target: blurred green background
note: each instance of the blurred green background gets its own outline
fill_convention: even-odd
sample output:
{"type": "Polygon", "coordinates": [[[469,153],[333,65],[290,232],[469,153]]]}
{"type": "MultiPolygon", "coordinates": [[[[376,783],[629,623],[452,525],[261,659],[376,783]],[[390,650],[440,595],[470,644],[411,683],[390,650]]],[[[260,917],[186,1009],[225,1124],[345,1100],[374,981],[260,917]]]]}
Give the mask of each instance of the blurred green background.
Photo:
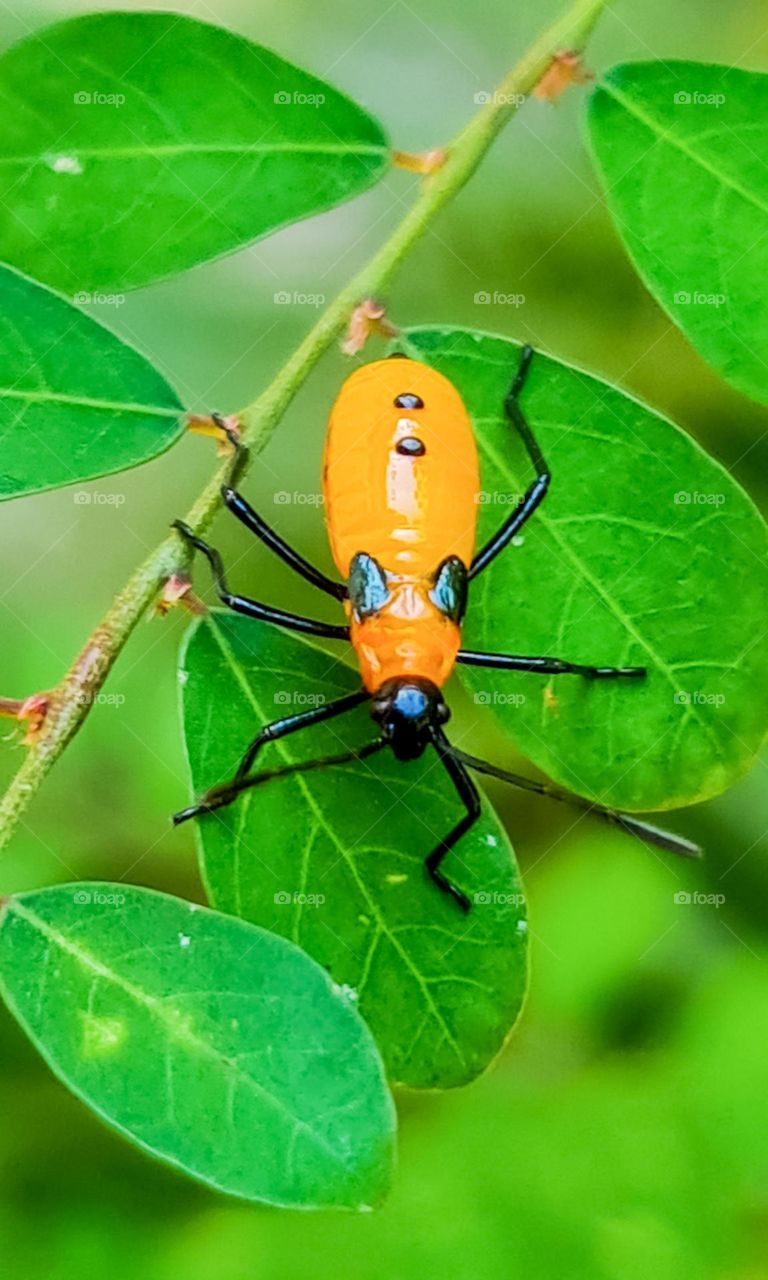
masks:
{"type": "MultiPolygon", "coordinates": [[[[54,1081],[7,1015],[0,1013],[0,1266],[7,1277],[52,1280],[97,1276],[151,1280],[290,1280],[298,1276],[559,1280],[757,1280],[768,1275],[768,1000],[767,981],[768,797],[764,762],[732,793],[674,821],[708,848],[705,864],[682,868],[623,838],[524,796],[494,789],[526,872],[533,931],[532,986],[523,1022],[499,1064],[463,1094],[403,1096],[400,1174],[391,1202],[375,1216],[301,1215],[260,1210],[220,1198],[151,1163],[104,1129],[54,1081]],[[673,894],[685,889],[725,895],[721,907],[675,903],[673,894]]],[[[683,342],[634,277],[606,216],[581,141],[582,89],[555,108],[531,102],[496,146],[481,172],[406,262],[387,298],[399,323],[461,322],[522,338],[621,383],[674,418],[730,467],[764,509],[768,493],[768,413],[725,389],[683,342]],[[474,304],[484,290],[526,295],[520,307],[474,304]]],[[[175,653],[185,621],[179,614],[141,625],[83,731],[40,793],[3,864],[4,892],[89,876],[123,878],[200,898],[190,829],[170,830],[168,816],[187,796],[176,708],[175,653]]],[[[392,3],[292,0],[186,2],[177,11],[230,26],[335,82],[380,116],[400,149],[425,149],[444,142],[474,112],[474,94],[489,89],[559,6],[546,0],[392,3]]],[[[366,197],[232,257],[92,312],[149,354],[194,408],[231,410],[252,399],[317,315],[311,305],[274,305],[276,291],[332,295],[402,215],[415,180],[396,173],[366,197]]],[[[190,500],[211,468],[211,443],[190,437],[166,457],[129,475],[0,507],[0,693],[20,695],[55,684],[119,584],[190,500]]],[[[590,47],[595,70],[624,59],[690,57],[768,70],[768,16],[761,0],[617,0],[590,47]]],[[[250,498],[270,517],[276,491],[317,493],[324,420],[345,363],[334,353],[314,375],[246,483],[250,498]]],[[[279,564],[222,519],[214,532],[242,588],[291,607],[312,599],[279,564]]],[[[83,2],[0,4],[0,37],[7,44],[37,25],[96,7],[83,2]]],[[[328,567],[320,509],[295,502],[272,512],[282,532],[328,567]]],[[[479,747],[513,765],[512,751],[478,707],[459,701],[479,747]]],[[[9,740],[0,749],[0,782],[18,766],[23,748],[9,740]]]]}

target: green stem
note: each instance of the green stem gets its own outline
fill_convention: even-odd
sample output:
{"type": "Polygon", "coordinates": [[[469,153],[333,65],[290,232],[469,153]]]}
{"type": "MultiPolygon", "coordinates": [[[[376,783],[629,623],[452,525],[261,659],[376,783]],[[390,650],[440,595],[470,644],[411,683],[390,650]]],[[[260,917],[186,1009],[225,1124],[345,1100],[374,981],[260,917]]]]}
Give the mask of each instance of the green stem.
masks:
{"type": "MultiPolygon", "coordinates": [[[[244,442],[254,454],[263,448],[308,374],[347,323],[355,304],[381,292],[397,267],[435,217],[471,177],[498,134],[543,75],[556,52],[582,48],[608,0],[574,0],[551,27],[538,38],[449,148],[443,166],[424,180],[420,194],[388,240],[341,291],[287,361],[269,387],[241,414],[244,442]]],[[[121,590],[59,686],[52,691],[44,727],[0,803],[0,849],[6,845],[30,801],[54,763],[83,722],[125,642],[167,578],[184,564],[185,554],[176,534],[169,534],[147,558],[121,590]]],[[[227,476],[228,462],[220,464],[184,518],[199,534],[207,528],[220,504],[220,488],[227,476]]]]}

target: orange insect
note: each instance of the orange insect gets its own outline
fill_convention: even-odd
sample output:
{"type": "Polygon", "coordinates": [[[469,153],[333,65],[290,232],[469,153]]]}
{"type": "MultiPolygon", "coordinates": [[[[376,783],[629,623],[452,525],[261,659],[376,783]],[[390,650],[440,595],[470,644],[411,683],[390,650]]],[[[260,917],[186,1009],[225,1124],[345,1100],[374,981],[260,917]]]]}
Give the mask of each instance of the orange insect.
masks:
{"type": "MultiPolygon", "coordinates": [[[[479,484],[477,453],[469,414],[456,388],[435,369],[401,355],[362,366],[347,379],[331,412],[325,451],[323,482],[330,544],[342,582],[331,581],[286,543],[231,486],[223,489],[224,504],[259,538],[304,578],[344,603],[348,625],[325,624],[229,592],[219,554],[179,521],[174,527],[210,561],[221,602],[240,613],[305,633],[351,641],[359,662],[363,687],[360,691],[279,720],[261,729],[246,751],[234,779],[209,791],[199,802],[176,815],[176,822],[215,811],[264,779],[252,767],[263,746],[311,724],[333,718],[369,700],[379,736],[362,749],[312,763],[312,767],[365,758],[388,746],[399,760],[412,760],[434,747],[466,811],[424,860],[432,882],[468,911],[470,899],[442,870],[443,859],[480,816],[480,797],[468,770],[489,774],[595,812],[633,834],[669,850],[693,857],[700,851],[694,844],[639,820],[496,767],[451,746],[443,727],[450,715],[441,691],[456,662],[501,669],[590,678],[643,678],[645,668],[589,666],[555,658],[475,652],[461,648],[461,629],[470,582],[506,547],[545,498],[551,476],[519,403],[534,352],[526,346],[503,408],[526,448],[537,476],[491,540],[475,553],[479,484]]],[[[245,454],[235,435],[230,436],[240,458],[245,454]]]]}
{"type": "Polygon", "coordinates": [[[460,617],[466,592],[466,573],[473,556],[479,492],[479,471],[473,431],[464,405],[453,384],[431,368],[415,361],[386,359],[361,367],[347,380],[331,413],[326,444],[323,483],[329,536],[336,566],[350,589],[346,607],[350,623],[350,640],[357,654],[365,688],[373,695],[386,682],[408,676],[426,679],[439,688],[445,684],[460,648],[460,617]]]}

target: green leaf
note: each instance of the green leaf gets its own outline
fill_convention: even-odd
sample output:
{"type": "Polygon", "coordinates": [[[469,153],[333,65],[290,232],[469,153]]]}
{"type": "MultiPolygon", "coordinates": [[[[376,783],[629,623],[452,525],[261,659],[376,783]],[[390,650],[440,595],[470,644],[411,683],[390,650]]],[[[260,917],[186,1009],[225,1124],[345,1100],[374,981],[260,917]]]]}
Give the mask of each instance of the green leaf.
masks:
{"type": "MultiPolygon", "coordinates": [[[[646,665],[647,680],[589,682],[581,677],[461,669],[477,700],[490,704],[522,751],[554,779],[588,797],[637,811],[689,804],[721,792],[751,767],[768,727],[768,631],[768,562],[765,524],[744,491],[681,430],[619,390],[537,352],[521,401],[552,472],[551,492],[519,536],[472,585],[465,628],[465,647],[530,655],[549,655],[591,665],[646,665]]],[[[519,345],[501,337],[457,329],[411,329],[402,341],[409,354],[434,365],[455,383],[473,415],[481,458],[480,542],[494,532],[533,477],[531,466],[501,406],[519,362],[519,345]]]]}
{"type": "Polygon", "coordinates": [[[394,1114],[379,1057],[367,1028],[344,995],[309,957],[284,940],[245,923],[159,893],[118,883],[84,883],[50,888],[6,900],[0,925],[0,987],[7,1004],[59,1078],[104,1120],[146,1150],[220,1190],[246,1198],[293,1207],[359,1206],[377,1201],[386,1189],[392,1157],[394,1114]]]}
{"type": "Polygon", "coordinates": [[[173,390],[143,356],[57,294],[6,267],[0,266],[0,445],[0,500],[80,482],[138,465],[168,449],[184,430],[182,406],[173,390]]]}
{"type": "Polygon", "coordinates": [[[0,139],[0,257],[69,292],[79,289],[137,287],[232,251],[291,222],[328,209],[375,184],[389,164],[388,143],[377,121],[331,86],[235,33],[178,14],[113,12],[87,15],[47,27],[14,45],[0,61],[0,90],[4,105],[0,139]]]}
{"type": "Polygon", "coordinates": [[[768,172],[762,158],[768,144],[768,76],[730,67],[675,61],[628,64],[612,68],[591,96],[588,118],[589,137],[608,206],[637,269],[653,294],[698,351],[733,386],[760,401],[768,402],[768,240],[764,234],[768,212],[768,172]]]}
{"type": "MultiPolygon", "coordinates": [[[[461,817],[462,807],[431,753],[420,761],[402,765],[387,753],[363,762],[274,779],[199,822],[204,877],[213,903],[292,938],[350,989],[376,1037],[391,1079],[419,1088],[461,1085],[476,1076],[499,1050],[522,1005],[526,981],[524,904],[518,874],[506,836],[487,805],[480,822],[445,859],[446,873],[472,898],[478,895],[468,918],[426,878],[422,860],[461,817]]],[[[216,612],[192,629],[182,662],[185,735],[195,793],[232,776],[248,743],[265,723],[359,688],[358,674],[308,641],[266,625],[216,612]]],[[[266,770],[343,751],[375,737],[366,707],[324,725],[305,730],[267,747],[257,766],[266,770]]]]}

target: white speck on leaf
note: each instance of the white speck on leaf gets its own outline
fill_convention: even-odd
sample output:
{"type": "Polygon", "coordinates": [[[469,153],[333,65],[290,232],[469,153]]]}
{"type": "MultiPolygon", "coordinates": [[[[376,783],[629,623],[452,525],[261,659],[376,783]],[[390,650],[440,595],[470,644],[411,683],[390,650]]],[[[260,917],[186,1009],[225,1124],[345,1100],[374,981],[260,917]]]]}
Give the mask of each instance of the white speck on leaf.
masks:
{"type": "Polygon", "coordinates": [[[358,997],[358,993],[355,988],[347,984],[333,984],[333,990],[335,994],[351,1002],[357,1001],[358,997]]]}
{"type": "Polygon", "coordinates": [[[191,936],[181,933],[178,934],[179,943],[180,947],[185,948],[189,946],[191,942],[191,936]]]}
{"type": "Polygon", "coordinates": [[[77,157],[69,155],[58,155],[53,157],[48,158],[47,163],[53,172],[74,175],[79,175],[83,173],[83,169],[81,164],[77,157]]]}
{"type": "Polygon", "coordinates": [[[524,919],[519,919],[516,926],[517,931],[523,934],[527,933],[528,927],[528,922],[524,919]]]}
{"type": "Polygon", "coordinates": [[[178,681],[181,685],[185,685],[187,682],[189,677],[189,673],[184,670],[178,670],[178,681]]]}
{"type": "Polygon", "coordinates": [[[485,840],[486,845],[490,847],[497,847],[498,843],[497,839],[494,835],[490,833],[486,835],[485,840]]]}
{"type": "Polygon", "coordinates": [[[127,1034],[127,1029],[123,1020],[118,1018],[104,1017],[97,1017],[89,1013],[83,1013],[84,1030],[83,1055],[88,1058],[103,1057],[115,1052],[122,1046],[127,1034]]]}
{"type": "Polygon", "coordinates": [[[512,545],[519,547],[523,546],[525,541],[525,536],[520,534],[512,538],[512,545]]]}

